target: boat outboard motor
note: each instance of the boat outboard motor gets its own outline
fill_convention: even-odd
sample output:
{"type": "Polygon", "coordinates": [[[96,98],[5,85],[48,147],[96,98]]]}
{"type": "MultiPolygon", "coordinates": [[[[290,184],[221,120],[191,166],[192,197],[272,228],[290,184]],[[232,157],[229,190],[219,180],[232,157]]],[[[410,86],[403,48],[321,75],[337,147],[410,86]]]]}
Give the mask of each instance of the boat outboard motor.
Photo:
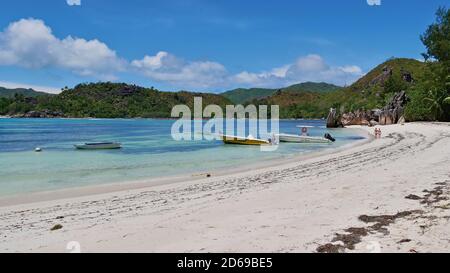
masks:
{"type": "Polygon", "coordinates": [[[329,133],[327,133],[324,135],[324,139],[325,138],[333,142],[337,141],[336,140],[336,139],[332,137],[329,133]]]}

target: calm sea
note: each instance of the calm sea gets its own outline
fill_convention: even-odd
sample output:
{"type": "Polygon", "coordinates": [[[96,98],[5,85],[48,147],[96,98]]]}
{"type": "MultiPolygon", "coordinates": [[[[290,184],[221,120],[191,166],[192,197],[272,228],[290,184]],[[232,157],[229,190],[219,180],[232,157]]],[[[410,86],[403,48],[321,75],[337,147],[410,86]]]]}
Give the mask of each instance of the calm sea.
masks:
{"type": "Polygon", "coordinates": [[[0,119],[0,192],[1,196],[74,187],[140,180],[150,178],[202,173],[208,171],[221,170],[278,158],[286,158],[319,150],[334,148],[362,139],[359,131],[344,129],[326,130],[324,121],[280,121],[280,131],[284,133],[299,133],[298,125],[309,125],[317,127],[310,130],[311,135],[323,136],[324,132],[329,132],[337,139],[336,143],[329,145],[282,144],[276,152],[261,152],[258,147],[226,146],[221,141],[174,141],[171,136],[172,120],[135,119],[0,119]],[[123,143],[123,149],[103,151],[79,151],[74,149],[73,144],[96,141],[117,141],[123,143]],[[44,151],[40,153],[34,152],[35,147],[41,147],[44,151]]]}

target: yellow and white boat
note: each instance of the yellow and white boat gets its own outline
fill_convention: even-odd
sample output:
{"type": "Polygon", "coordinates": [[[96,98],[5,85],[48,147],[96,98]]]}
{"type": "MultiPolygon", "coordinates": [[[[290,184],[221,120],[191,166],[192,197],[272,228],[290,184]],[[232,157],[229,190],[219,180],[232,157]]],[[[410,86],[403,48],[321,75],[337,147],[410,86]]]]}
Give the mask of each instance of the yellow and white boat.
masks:
{"type": "Polygon", "coordinates": [[[269,141],[255,138],[250,135],[250,136],[246,138],[244,137],[232,136],[222,135],[223,142],[226,144],[241,145],[250,145],[257,146],[266,145],[270,145],[271,143],[269,141]]]}

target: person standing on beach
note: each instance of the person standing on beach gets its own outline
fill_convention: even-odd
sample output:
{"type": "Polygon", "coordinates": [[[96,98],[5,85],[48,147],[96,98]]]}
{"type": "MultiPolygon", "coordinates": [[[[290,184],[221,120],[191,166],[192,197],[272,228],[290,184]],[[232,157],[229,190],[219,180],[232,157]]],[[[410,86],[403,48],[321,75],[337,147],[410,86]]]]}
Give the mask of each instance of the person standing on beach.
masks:
{"type": "Polygon", "coordinates": [[[375,128],[375,138],[381,138],[381,135],[382,133],[380,128],[375,128]]]}
{"type": "Polygon", "coordinates": [[[375,138],[380,138],[381,136],[381,129],[377,128],[375,128],[375,138]]]}

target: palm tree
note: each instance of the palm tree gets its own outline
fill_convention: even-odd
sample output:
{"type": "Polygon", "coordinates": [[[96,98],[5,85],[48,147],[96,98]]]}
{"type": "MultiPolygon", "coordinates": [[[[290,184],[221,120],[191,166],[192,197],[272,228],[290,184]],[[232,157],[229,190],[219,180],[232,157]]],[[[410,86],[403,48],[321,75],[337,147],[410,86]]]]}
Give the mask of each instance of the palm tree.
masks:
{"type": "MultiPolygon", "coordinates": [[[[447,90],[450,90],[450,76],[449,74],[446,78],[446,84],[447,90]]],[[[450,105],[450,97],[446,97],[443,101],[445,103],[450,105]]]]}
{"type": "Polygon", "coordinates": [[[446,92],[441,92],[436,88],[432,88],[429,92],[427,98],[426,96],[423,100],[429,103],[430,104],[429,111],[433,114],[435,119],[438,120],[443,115],[444,111],[443,107],[444,103],[448,103],[450,102],[450,98],[446,96],[446,92]]]}

